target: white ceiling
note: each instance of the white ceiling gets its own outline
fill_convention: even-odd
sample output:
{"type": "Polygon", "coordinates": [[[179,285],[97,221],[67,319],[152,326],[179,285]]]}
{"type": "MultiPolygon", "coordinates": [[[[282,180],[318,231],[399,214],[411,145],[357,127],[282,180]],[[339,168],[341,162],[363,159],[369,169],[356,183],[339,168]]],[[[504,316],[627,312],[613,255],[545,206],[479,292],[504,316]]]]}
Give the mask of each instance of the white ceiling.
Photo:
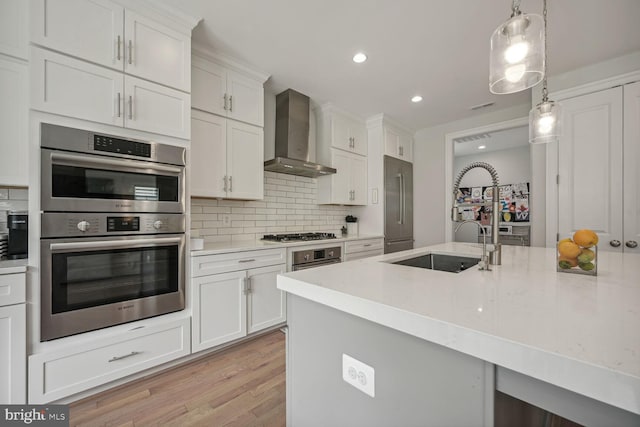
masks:
{"type": "MultiPolygon", "coordinates": [[[[203,19],[193,32],[194,41],[271,75],[267,88],[276,92],[290,87],[306,94],[318,103],[331,102],[364,118],[383,111],[414,130],[530,102],[530,92],[499,96],[491,95],[488,90],[489,39],[494,29],[510,15],[511,0],[315,0],[162,0],[176,8],[203,19]],[[362,65],[351,62],[353,54],[362,49],[370,59],[362,65]],[[470,112],[469,107],[487,102],[496,102],[492,107],[470,112]],[[419,104],[410,103],[410,97],[420,93],[425,99],[419,104]]],[[[553,75],[640,50],[640,0],[549,0],[549,74],[553,75]]],[[[520,9],[527,13],[542,13],[542,0],[523,0],[520,9]]]]}
{"type": "Polygon", "coordinates": [[[454,139],[453,143],[454,151],[454,156],[464,156],[514,148],[525,146],[529,146],[528,139],[528,126],[523,126],[487,133],[473,135],[463,138],[454,139]],[[483,150],[478,149],[479,146],[485,146],[483,150]]]}

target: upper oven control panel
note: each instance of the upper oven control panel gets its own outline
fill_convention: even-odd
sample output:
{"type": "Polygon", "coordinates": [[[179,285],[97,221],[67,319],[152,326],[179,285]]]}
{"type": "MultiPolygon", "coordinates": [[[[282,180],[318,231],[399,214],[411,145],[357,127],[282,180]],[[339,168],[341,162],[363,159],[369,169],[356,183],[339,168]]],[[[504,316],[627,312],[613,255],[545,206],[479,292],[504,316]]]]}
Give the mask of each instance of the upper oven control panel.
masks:
{"type": "Polygon", "coordinates": [[[183,214],[125,214],[103,213],[47,213],[42,213],[42,238],[69,237],[92,236],[120,235],[181,233],[185,233],[185,222],[183,214]]]}

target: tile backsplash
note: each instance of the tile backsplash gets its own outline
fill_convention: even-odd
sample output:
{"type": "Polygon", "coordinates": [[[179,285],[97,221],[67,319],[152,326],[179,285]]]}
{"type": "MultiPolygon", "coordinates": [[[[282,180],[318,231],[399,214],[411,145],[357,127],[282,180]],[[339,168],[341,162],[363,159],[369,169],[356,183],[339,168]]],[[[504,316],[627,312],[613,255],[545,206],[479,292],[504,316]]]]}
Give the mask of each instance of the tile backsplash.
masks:
{"type": "Polygon", "coordinates": [[[191,200],[191,237],[202,237],[207,242],[227,242],[259,239],[265,234],[305,232],[333,232],[340,236],[340,228],[346,224],[345,217],[352,213],[353,208],[348,206],[324,205],[317,205],[317,179],[264,171],[264,199],[259,201],[244,201],[205,199],[195,198],[191,200]],[[225,224],[225,218],[230,222],[225,224]]]}
{"type": "Polygon", "coordinates": [[[14,188],[0,187],[0,234],[7,234],[6,219],[7,211],[24,211],[28,210],[28,188],[14,188]]]}

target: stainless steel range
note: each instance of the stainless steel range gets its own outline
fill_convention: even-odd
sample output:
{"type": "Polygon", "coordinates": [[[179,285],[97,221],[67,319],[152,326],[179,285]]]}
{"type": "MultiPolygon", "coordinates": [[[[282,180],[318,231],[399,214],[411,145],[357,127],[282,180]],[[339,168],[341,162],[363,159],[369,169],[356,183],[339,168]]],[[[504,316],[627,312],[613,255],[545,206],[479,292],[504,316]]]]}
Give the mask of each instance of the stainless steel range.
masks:
{"type": "Polygon", "coordinates": [[[289,242],[299,242],[312,241],[332,239],[336,239],[335,233],[313,232],[308,233],[292,233],[288,234],[266,235],[263,236],[262,240],[269,241],[286,243],[289,242]]]}

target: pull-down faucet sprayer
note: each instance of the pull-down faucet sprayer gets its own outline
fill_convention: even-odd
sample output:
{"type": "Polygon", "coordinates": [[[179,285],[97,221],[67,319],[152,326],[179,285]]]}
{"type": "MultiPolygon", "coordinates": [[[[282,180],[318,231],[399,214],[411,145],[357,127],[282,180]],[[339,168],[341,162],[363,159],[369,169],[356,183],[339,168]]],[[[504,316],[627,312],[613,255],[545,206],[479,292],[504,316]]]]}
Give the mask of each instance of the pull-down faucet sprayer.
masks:
{"type": "MultiPolygon", "coordinates": [[[[455,182],[453,192],[453,204],[451,214],[452,221],[459,223],[462,219],[458,209],[465,204],[458,204],[456,199],[462,177],[469,171],[475,168],[482,168],[488,171],[491,175],[493,187],[492,200],[492,234],[491,232],[493,249],[489,254],[489,264],[494,265],[501,265],[501,245],[499,241],[500,202],[499,198],[498,179],[498,174],[494,167],[487,163],[483,162],[473,162],[462,169],[458,175],[455,182]]],[[[484,206],[489,206],[485,202],[484,206]]]]}

